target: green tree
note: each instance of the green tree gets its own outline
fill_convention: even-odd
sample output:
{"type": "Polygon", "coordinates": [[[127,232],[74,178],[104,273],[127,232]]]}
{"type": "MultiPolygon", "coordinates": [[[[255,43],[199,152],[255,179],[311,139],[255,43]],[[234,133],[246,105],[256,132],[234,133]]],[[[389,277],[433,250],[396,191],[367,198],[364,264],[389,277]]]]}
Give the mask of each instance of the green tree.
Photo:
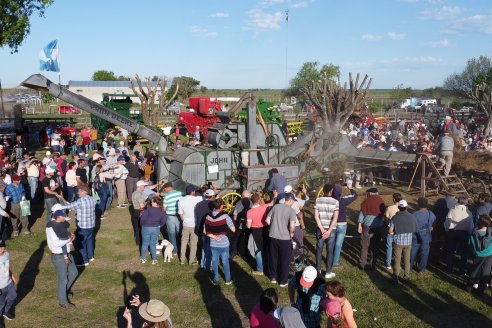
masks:
{"type": "Polygon", "coordinates": [[[171,86],[166,95],[166,99],[169,99],[175,93],[177,85],[179,84],[179,88],[176,96],[177,96],[178,100],[182,102],[186,101],[193,93],[199,89],[200,81],[194,79],[194,78],[183,76],[174,78],[173,82],[171,86]]]}
{"type": "Polygon", "coordinates": [[[486,56],[480,56],[477,58],[473,58],[468,60],[465,67],[461,73],[454,73],[447,77],[444,82],[444,88],[448,90],[454,95],[470,99],[478,103],[488,117],[488,122],[486,131],[486,135],[492,136],[492,70],[491,59],[486,56]]]}
{"type": "Polygon", "coordinates": [[[44,17],[45,9],[53,3],[53,0],[0,0],[0,47],[2,48],[6,46],[9,47],[12,53],[18,52],[18,48],[29,34],[30,32],[30,16],[37,12],[40,17],[44,17]]]}
{"type": "Polygon", "coordinates": [[[403,84],[400,84],[393,88],[391,92],[391,97],[396,104],[396,107],[399,107],[400,103],[401,102],[405,99],[411,97],[412,93],[412,88],[410,87],[405,88],[403,84]]]}
{"type": "Polygon", "coordinates": [[[92,76],[92,81],[116,81],[118,80],[114,72],[110,71],[102,70],[97,70],[92,76]]]}
{"type": "Polygon", "coordinates": [[[120,81],[130,81],[131,79],[132,78],[127,76],[121,75],[117,77],[117,80],[120,81]]]}
{"type": "Polygon", "coordinates": [[[200,93],[204,94],[207,93],[208,89],[206,86],[201,86],[200,89],[200,93]]]}
{"type": "Polygon", "coordinates": [[[319,68],[319,62],[305,62],[301,68],[294,78],[290,81],[290,85],[288,89],[284,91],[284,96],[288,97],[293,96],[299,97],[304,95],[304,91],[308,88],[315,82],[320,81],[324,77],[325,77],[331,80],[334,80],[339,77],[340,73],[339,67],[332,64],[326,65],[326,64],[319,68]]]}

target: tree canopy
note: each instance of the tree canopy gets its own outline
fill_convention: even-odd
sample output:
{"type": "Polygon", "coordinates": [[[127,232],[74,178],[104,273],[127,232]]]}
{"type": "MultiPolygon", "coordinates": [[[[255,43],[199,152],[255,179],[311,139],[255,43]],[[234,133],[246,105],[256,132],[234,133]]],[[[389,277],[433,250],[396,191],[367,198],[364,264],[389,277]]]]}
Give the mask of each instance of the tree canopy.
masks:
{"type": "Polygon", "coordinates": [[[492,87],[492,74],[491,59],[486,56],[481,56],[477,58],[473,58],[468,60],[465,67],[462,72],[452,74],[445,79],[444,84],[444,88],[449,90],[457,95],[471,99],[473,99],[473,94],[475,89],[478,84],[485,83],[492,87]]]}
{"type": "Polygon", "coordinates": [[[298,97],[304,95],[305,90],[311,86],[313,82],[319,81],[326,76],[327,79],[334,80],[340,75],[340,71],[339,67],[332,64],[326,65],[326,64],[319,68],[319,62],[305,62],[301,68],[294,78],[290,82],[290,86],[285,92],[285,96],[294,96],[298,97]]]}
{"type": "Polygon", "coordinates": [[[95,72],[94,72],[92,76],[92,81],[130,81],[131,79],[132,78],[126,76],[120,75],[117,77],[114,72],[110,71],[103,70],[99,70],[95,72]]]}
{"type": "Polygon", "coordinates": [[[174,79],[172,84],[170,88],[167,93],[167,100],[176,92],[177,85],[180,85],[177,93],[177,97],[179,101],[184,102],[198,89],[200,85],[200,81],[196,80],[191,77],[182,76],[174,78],[174,79]]]}
{"type": "Polygon", "coordinates": [[[53,0],[2,0],[0,8],[0,47],[9,47],[12,53],[18,52],[18,48],[29,34],[30,32],[30,16],[37,12],[40,17],[44,17],[45,9],[53,3],[53,0]]]}

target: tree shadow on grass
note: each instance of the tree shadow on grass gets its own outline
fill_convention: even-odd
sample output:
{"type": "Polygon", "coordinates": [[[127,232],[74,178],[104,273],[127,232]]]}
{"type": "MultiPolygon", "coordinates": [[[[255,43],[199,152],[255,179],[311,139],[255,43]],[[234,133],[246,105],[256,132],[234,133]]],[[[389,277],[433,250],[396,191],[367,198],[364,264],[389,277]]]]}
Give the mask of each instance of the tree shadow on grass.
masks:
{"type": "Polygon", "coordinates": [[[218,328],[242,327],[241,319],[229,300],[227,298],[222,291],[222,288],[234,288],[231,286],[223,286],[225,285],[213,286],[211,283],[210,278],[208,273],[198,268],[194,276],[200,286],[201,295],[211,320],[211,328],[218,328]]]}
{"type": "Polygon", "coordinates": [[[37,275],[39,274],[39,266],[41,262],[44,255],[44,251],[47,245],[47,241],[42,241],[39,246],[32,254],[24,267],[23,271],[19,274],[19,281],[17,287],[17,299],[16,303],[19,304],[23,299],[27,295],[31,292],[34,287],[37,275]]]}
{"type": "MultiPolygon", "coordinates": [[[[125,309],[126,305],[131,297],[135,295],[139,295],[142,303],[150,301],[150,290],[145,277],[141,272],[137,271],[133,273],[126,270],[122,272],[123,297],[122,304],[125,304],[118,308],[117,314],[117,327],[127,327],[127,323],[123,316],[125,309]],[[130,288],[128,281],[129,279],[133,285],[134,285],[129,293],[128,289],[130,288]]],[[[132,309],[132,316],[133,326],[142,327],[143,321],[138,314],[138,309],[132,309]]]]}

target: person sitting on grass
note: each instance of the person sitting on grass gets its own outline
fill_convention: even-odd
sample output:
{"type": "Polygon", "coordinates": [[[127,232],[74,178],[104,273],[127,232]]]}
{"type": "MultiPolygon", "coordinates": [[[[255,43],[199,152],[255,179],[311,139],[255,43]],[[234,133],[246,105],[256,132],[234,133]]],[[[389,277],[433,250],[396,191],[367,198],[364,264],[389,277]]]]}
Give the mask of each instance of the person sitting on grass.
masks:
{"type": "MultiPolygon", "coordinates": [[[[335,301],[339,303],[341,308],[340,314],[340,318],[343,323],[342,327],[339,323],[338,327],[353,328],[358,328],[354,318],[353,313],[353,309],[351,304],[345,296],[345,290],[343,285],[338,281],[334,280],[326,283],[326,297],[330,300],[324,301],[323,305],[328,315],[331,310],[328,302],[335,301]]],[[[332,320],[329,320],[328,328],[333,322],[329,322],[332,320]]]]}
{"type": "Polygon", "coordinates": [[[131,308],[132,307],[138,308],[138,312],[140,317],[143,321],[142,327],[151,328],[172,328],[172,322],[170,316],[170,311],[169,307],[159,300],[151,300],[145,303],[142,303],[139,295],[134,295],[130,301],[130,308],[126,307],[123,316],[127,321],[127,328],[131,328],[134,327],[133,324],[131,308]]]}
{"type": "Polygon", "coordinates": [[[264,290],[260,296],[260,302],[254,306],[251,314],[250,321],[250,328],[280,328],[280,326],[274,318],[273,313],[277,307],[279,298],[277,291],[273,288],[269,288],[264,290]]]}

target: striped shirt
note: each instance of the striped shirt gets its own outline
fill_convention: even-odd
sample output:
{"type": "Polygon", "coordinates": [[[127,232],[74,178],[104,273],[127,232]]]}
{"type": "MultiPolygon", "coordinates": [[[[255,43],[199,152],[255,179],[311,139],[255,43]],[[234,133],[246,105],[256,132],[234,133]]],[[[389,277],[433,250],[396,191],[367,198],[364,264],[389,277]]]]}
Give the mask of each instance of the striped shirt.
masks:
{"type": "Polygon", "coordinates": [[[76,216],[77,222],[77,226],[82,229],[90,229],[95,227],[95,221],[96,217],[95,212],[95,201],[91,196],[87,195],[80,198],[76,201],[72,203],[67,204],[66,208],[73,211],[75,210],[77,214],[76,216]]]}
{"type": "Polygon", "coordinates": [[[220,248],[229,247],[230,244],[227,235],[227,233],[234,225],[230,216],[225,213],[223,213],[217,216],[218,213],[215,209],[212,213],[206,216],[205,224],[205,228],[207,233],[211,233],[221,239],[217,240],[210,238],[210,246],[216,248],[220,248]]]}
{"type": "Polygon", "coordinates": [[[168,215],[172,215],[176,216],[178,211],[178,202],[183,196],[181,192],[177,190],[173,190],[166,194],[163,201],[163,205],[166,209],[166,214],[168,215]]]}
{"type": "Polygon", "coordinates": [[[335,198],[329,197],[320,197],[316,199],[315,205],[315,209],[317,209],[319,214],[319,218],[324,229],[328,229],[330,226],[332,218],[333,218],[334,212],[339,210],[339,202],[335,198]]]}

